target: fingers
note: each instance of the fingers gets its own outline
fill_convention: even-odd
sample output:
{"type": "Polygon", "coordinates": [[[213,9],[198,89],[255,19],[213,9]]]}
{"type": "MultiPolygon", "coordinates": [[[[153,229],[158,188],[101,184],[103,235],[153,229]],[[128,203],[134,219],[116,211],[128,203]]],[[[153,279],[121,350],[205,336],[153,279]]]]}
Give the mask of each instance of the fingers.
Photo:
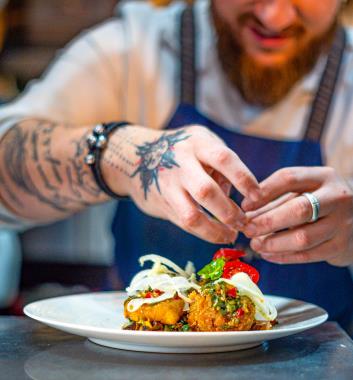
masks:
{"type": "Polygon", "coordinates": [[[169,199],[169,206],[172,211],[172,215],[168,215],[170,220],[184,230],[202,239],[212,243],[223,244],[234,242],[237,236],[237,232],[229,227],[219,222],[215,219],[209,216],[197,206],[189,194],[184,191],[180,190],[177,191],[169,187],[167,196],[169,199]]]}
{"type": "Polygon", "coordinates": [[[222,174],[216,171],[207,165],[202,165],[202,166],[208,175],[214,179],[220,187],[224,193],[225,195],[229,197],[232,185],[231,184],[222,174]]]}
{"type": "Polygon", "coordinates": [[[191,181],[189,177],[182,179],[182,183],[193,199],[221,222],[235,228],[242,228],[245,222],[245,215],[241,209],[230,198],[226,196],[224,192],[217,183],[208,175],[204,171],[199,162],[195,160],[190,162],[188,166],[188,172],[195,173],[191,181]]]}
{"type": "MultiPolygon", "coordinates": [[[[248,237],[252,237],[264,235],[285,229],[290,228],[308,223],[311,220],[313,211],[310,201],[304,195],[300,195],[283,203],[277,207],[271,209],[267,212],[255,217],[244,227],[243,231],[248,237]]],[[[327,197],[317,195],[321,192],[313,193],[320,201],[320,210],[319,217],[324,217],[330,213],[332,206],[327,197]]]]}
{"type": "Polygon", "coordinates": [[[237,154],[223,144],[216,144],[213,142],[212,146],[200,143],[195,149],[197,158],[203,163],[213,168],[224,176],[239,192],[253,201],[258,201],[260,194],[260,189],[257,181],[255,177],[242,161],[238,158],[237,154]]]}
{"type": "Polygon", "coordinates": [[[333,238],[336,232],[336,228],[337,224],[333,218],[324,218],[314,223],[308,224],[292,229],[268,235],[255,238],[251,240],[251,248],[255,251],[261,254],[279,254],[287,252],[299,252],[308,250],[333,238]]]}
{"type": "Polygon", "coordinates": [[[220,187],[226,196],[229,197],[231,192],[232,184],[220,173],[216,171],[214,171],[211,175],[211,176],[216,182],[220,187]]]}
{"type": "Polygon", "coordinates": [[[291,167],[278,170],[266,179],[260,184],[261,196],[257,201],[247,198],[242,202],[242,208],[246,211],[250,211],[258,208],[286,193],[293,192],[301,193],[313,191],[319,188],[328,175],[331,175],[332,169],[327,167],[291,167]]]}
{"type": "Polygon", "coordinates": [[[337,260],[336,244],[334,239],[331,239],[311,249],[305,250],[298,252],[291,252],[287,251],[280,254],[262,254],[262,258],[270,262],[281,264],[291,264],[312,263],[316,262],[325,261],[335,263],[334,265],[340,265],[341,260],[337,260]]]}
{"type": "Polygon", "coordinates": [[[256,210],[247,212],[246,215],[248,221],[252,221],[251,220],[276,208],[288,201],[298,196],[298,194],[296,193],[287,193],[289,194],[285,194],[282,196],[260,208],[256,210]]]}

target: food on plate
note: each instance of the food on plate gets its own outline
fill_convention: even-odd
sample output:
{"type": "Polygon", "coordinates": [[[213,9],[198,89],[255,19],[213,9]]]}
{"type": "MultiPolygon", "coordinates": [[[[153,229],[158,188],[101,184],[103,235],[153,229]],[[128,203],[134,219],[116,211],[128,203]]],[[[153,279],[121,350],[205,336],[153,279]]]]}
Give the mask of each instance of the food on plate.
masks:
{"type": "Polygon", "coordinates": [[[228,248],[222,248],[215,253],[211,262],[203,268],[196,274],[193,264],[188,262],[184,270],[168,259],[157,255],[150,255],[142,256],[139,261],[142,266],[147,261],[153,261],[152,268],[137,273],[127,289],[128,297],[124,304],[124,315],[129,321],[123,329],[138,330],[165,331],[233,331],[264,330],[271,329],[276,322],[277,312],[274,306],[267,300],[256,284],[259,280],[259,273],[254,267],[240,260],[244,252],[228,248]]]}
{"type": "Polygon", "coordinates": [[[143,270],[135,275],[127,289],[128,297],[124,304],[124,316],[129,319],[130,323],[124,329],[141,330],[158,330],[181,331],[188,329],[187,318],[187,311],[189,307],[190,300],[187,296],[191,290],[199,290],[200,286],[196,282],[196,277],[193,265],[189,261],[184,270],[171,261],[163,257],[156,255],[146,255],[139,259],[141,266],[147,261],[152,261],[153,265],[151,269],[143,270]]]}

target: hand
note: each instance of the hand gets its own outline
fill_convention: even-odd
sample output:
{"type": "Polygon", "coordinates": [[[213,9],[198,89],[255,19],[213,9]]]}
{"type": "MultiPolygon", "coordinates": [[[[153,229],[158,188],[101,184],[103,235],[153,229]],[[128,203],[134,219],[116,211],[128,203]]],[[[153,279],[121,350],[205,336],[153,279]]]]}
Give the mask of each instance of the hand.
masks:
{"type": "Polygon", "coordinates": [[[142,211],[153,216],[169,220],[183,229],[205,240],[215,243],[228,243],[234,241],[237,235],[237,230],[245,224],[245,214],[228,196],[232,185],[240,191],[244,196],[257,200],[259,193],[259,187],[255,178],[235,153],[226,146],[224,142],[206,128],[199,126],[189,126],[184,128],[171,131],[157,131],[140,127],[127,127],[122,130],[109,142],[107,152],[104,157],[105,162],[115,162],[103,168],[103,175],[110,187],[119,194],[128,194],[142,211]],[[114,152],[118,146],[122,147],[123,137],[127,146],[129,141],[135,143],[124,149],[125,163],[121,161],[114,152]],[[126,173],[124,187],[118,184],[114,170],[117,166],[126,173]]]}
{"type": "Polygon", "coordinates": [[[346,266],[353,262],[353,191],[345,181],[338,176],[334,169],[327,167],[294,167],[278,170],[260,184],[262,197],[257,203],[245,198],[242,205],[250,220],[244,229],[244,233],[251,238],[251,246],[253,250],[261,254],[264,259],[277,263],[304,263],[324,261],[337,266],[346,266]],[[300,195],[305,192],[312,192],[320,203],[319,220],[311,224],[312,208],[310,203],[305,197],[300,195]]]}

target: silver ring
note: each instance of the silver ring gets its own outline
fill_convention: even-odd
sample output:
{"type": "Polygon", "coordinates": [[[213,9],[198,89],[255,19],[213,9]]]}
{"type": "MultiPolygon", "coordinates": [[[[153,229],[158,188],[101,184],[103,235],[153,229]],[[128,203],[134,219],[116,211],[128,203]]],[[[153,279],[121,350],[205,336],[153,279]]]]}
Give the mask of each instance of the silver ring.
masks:
{"type": "Polygon", "coordinates": [[[316,196],[315,196],[311,193],[306,192],[306,193],[301,194],[304,196],[308,199],[311,205],[312,209],[312,216],[310,222],[314,222],[318,220],[319,217],[320,205],[319,201],[316,196]]]}

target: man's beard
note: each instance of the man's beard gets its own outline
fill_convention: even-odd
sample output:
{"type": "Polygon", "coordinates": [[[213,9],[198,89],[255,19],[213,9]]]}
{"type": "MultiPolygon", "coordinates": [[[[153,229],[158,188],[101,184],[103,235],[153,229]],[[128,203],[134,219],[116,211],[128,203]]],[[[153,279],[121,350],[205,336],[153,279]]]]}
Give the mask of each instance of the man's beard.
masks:
{"type": "MultiPolygon", "coordinates": [[[[217,44],[217,48],[219,59],[227,77],[230,81],[238,90],[245,101],[250,104],[265,107],[273,106],[280,101],[288,94],[295,84],[313,69],[321,54],[327,51],[331,44],[338,25],[337,19],[326,32],[310,40],[300,44],[300,38],[305,32],[305,28],[299,25],[295,27],[290,31],[294,36],[298,36],[298,46],[294,56],[288,58],[285,63],[272,66],[266,66],[259,63],[245,52],[241,45],[234,36],[234,33],[228,25],[219,17],[213,6],[211,6],[213,19],[218,38],[217,44]]],[[[237,21],[240,26],[250,18],[259,23],[252,14],[243,14],[237,21]]]]}

